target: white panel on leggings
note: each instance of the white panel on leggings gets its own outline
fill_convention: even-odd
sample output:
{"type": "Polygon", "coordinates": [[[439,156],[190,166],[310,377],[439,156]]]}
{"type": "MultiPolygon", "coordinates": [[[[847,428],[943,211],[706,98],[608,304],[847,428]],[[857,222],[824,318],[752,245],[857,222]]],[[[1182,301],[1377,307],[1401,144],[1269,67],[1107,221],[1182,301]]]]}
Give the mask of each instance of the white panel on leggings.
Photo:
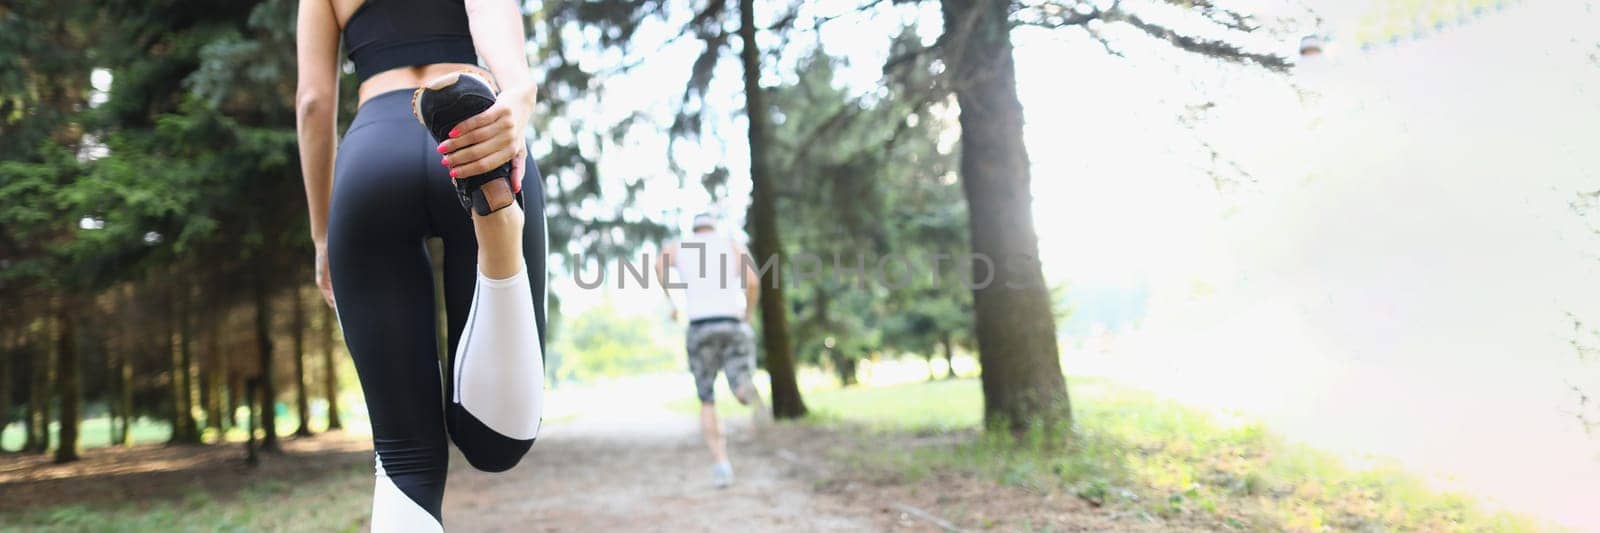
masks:
{"type": "Polygon", "coordinates": [[[542,414],[544,387],[544,370],[528,273],[525,267],[520,274],[501,280],[495,280],[479,274],[473,302],[456,354],[456,401],[491,429],[513,439],[526,440],[537,437],[542,414]]]}
{"type": "Polygon", "coordinates": [[[384,471],[380,456],[378,463],[370,526],[370,530],[375,533],[443,533],[442,524],[397,487],[384,471]]]}

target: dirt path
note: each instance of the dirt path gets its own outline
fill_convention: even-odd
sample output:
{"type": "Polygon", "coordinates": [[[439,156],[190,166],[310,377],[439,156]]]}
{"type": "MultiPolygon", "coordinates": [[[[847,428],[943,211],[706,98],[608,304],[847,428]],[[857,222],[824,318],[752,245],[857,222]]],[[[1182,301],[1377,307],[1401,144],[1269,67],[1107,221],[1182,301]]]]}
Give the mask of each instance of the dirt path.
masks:
{"type": "MultiPolygon", "coordinates": [[[[940,531],[934,522],[946,520],[968,530],[1050,529],[1060,531],[1149,530],[1150,525],[1090,509],[1078,499],[994,483],[988,476],[957,472],[934,472],[914,477],[858,459],[878,451],[950,446],[960,437],[874,434],[808,424],[782,424],[755,432],[747,417],[724,421],[738,482],[728,489],[711,486],[710,458],[701,441],[696,417],[665,406],[692,389],[687,374],[638,378],[581,388],[564,388],[551,392],[549,423],[529,456],[510,472],[492,474],[475,471],[457,454],[452,461],[443,517],[450,531],[940,531]]],[[[196,520],[238,520],[238,513],[259,513],[247,522],[263,530],[318,531],[352,526],[364,531],[370,495],[372,455],[368,436],[339,432],[308,439],[285,439],[286,454],[265,456],[259,468],[244,467],[241,446],[151,446],[87,450],[81,463],[51,465],[48,456],[0,455],[0,531],[13,515],[64,506],[108,516],[151,509],[153,524],[166,524],[160,515],[222,509],[196,520]]],[[[69,530],[84,529],[46,516],[33,518],[69,530]]]]}
{"type": "Polygon", "coordinates": [[[445,523],[457,531],[703,531],[710,530],[857,531],[878,529],[871,519],[872,510],[849,504],[814,491],[813,479],[800,464],[780,456],[772,442],[779,434],[754,435],[749,420],[725,420],[738,482],[732,487],[718,490],[711,485],[709,455],[700,440],[696,418],[641,401],[658,387],[643,383],[622,401],[612,399],[616,392],[581,394],[562,399],[584,406],[575,419],[549,425],[524,463],[506,474],[487,474],[470,469],[459,456],[454,457],[445,505],[445,523]]]}

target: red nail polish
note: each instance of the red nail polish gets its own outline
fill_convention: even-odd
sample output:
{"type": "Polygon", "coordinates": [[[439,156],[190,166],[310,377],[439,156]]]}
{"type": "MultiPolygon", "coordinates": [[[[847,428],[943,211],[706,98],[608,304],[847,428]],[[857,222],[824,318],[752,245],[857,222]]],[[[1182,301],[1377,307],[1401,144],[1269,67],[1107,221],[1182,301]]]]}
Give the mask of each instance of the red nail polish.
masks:
{"type": "Polygon", "coordinates": [[[455,138],[459,136],[460,132],[459,128],[455,128],[450,131],[449,136],[451,138],[455,138]]]}
{"type": "Polygon", "coordinates": [[[442,143],[436,147],[437,151],[441,154],[443,154],[447,153],[447,149],[443,143],[442,143]]]}
{"type": "Polygon", "coordinates": [[[522,186],[521,181],[512,181],[512,185],[513,193],[520,193],[522,186]]]}
{"type": "Polygon", "coordinates": [[[449,173],[449,175],[453,178],[459,177],[458,176],[458,170],[456,169],[451,169],[449,173]]]}
{"type": "Polygon", "coordinates": [[[449,166],[449,162],[447,157],[442,157],[440,161],[441,165],[447,167],[449,166]]]}

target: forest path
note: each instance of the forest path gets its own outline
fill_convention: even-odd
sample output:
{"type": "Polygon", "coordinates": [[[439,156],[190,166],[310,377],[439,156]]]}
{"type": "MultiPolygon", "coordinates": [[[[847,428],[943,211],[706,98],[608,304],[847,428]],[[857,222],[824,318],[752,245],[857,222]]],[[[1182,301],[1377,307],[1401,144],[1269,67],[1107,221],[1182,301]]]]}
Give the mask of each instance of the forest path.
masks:
{"type": "Polygon", "coordinates": [[[775,427],[757,435],[747,416],[724,421],[737,483],[723,490],[711,486],[711,458],[700,438],[697,417],[667,409],[666,402],[693,390],[686,380],[659,377],[599,388],[557,392],[551,405],[564,404],[571,417],[545,426],[537,443],[521,465],[506,473],[490,474],[473,470],[458,454],[454,456],[444,510],[446,523],[453,529],[464,531],[701,531],[713,530],[854,531],[879,529],[871,519],[871,504],[855,505],[813,491],[813,476],[796,456],[773,443],[805,432],[775,427]]]}

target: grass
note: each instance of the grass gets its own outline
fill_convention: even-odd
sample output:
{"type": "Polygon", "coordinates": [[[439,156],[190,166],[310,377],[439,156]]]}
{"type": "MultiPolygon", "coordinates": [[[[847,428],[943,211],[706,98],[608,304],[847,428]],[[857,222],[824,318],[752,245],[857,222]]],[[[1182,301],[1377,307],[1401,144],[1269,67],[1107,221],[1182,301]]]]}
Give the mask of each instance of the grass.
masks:
{"type": "Polygon", "coordinates": [[[1098,505],[1111,505],[1166,518],[1181,518],[1219,528],[1311,531],[1318,530],[1529,531],[1548,528],[1526,517],[1483,511],[1470,497],[1433,491],[1420,480],[1392,466],[1353,470],[1335,455],[1287,442],[1249,421],[1221,419],[1148,394],[1099,380],[1071,379],[1076,428],[1066,439],[996,437],[978,434],[983,399],[975,379],[882,387],[816,391],[805,398],[820,423],[848,422],[878,432],[936,433],[962,429],[973,436],[956,445],[862,452],[865,465],[897,471],[913,483],[936,470],[957,470],[989,477],[1002,484],[1073,495],[1098,505]],[[1067,442],[1047,447],[1042,442],[1067,442]]]}
{"type": "MultiPolygon", "coordinates": [[[[360,531],[370,506],[372,475],[371,464],[363,464],[292,482],[265,474],[234,493],[213,494],[194,488],[180,499],[117,505],[74,503],[0,515],[0,533],[23,531],[360,531]]],[[[135,444],[159,444],[168,441],[171,429],[165,421],[140,418],[131,427],[130,439],[135,444]]],[[[109,445],[108,418],[85,419],[80,434],[80,449],[90,449],[109,445]]],[[[346,431],[365,432],[369,426],[363,409],[348,409],[343,412],[346,431]]],[[[279,437],[288,439],[299,423],[293,411],[278,416],[277,425],[279,437]]],[[[20,424],[13,424],[1,436],[9,451],[20,447],[23,435],[20,424]]],[[[235,426],[222,437],[228,442],[241,442],[246,438],[243,426],[235,426]]],[[[312,429],[320,433],[327,428],[324,416],[313,417],[312,429]]],[[[216,442],[216,431],[205,430],[205,442],[216,442]]],[[[57,424],[51,424],[52,444],[56,443],[57,424]]]]}
{"type": "MultiPolygon", "coordinates": [[[[145,418],[137,418],[130,428],[129,438],[132,444],[161,443],[167,441],[170,435],[170,425],[164,421],[158,421],[145,418]]],[[[79,447],[83,449],[107,446],[110,442],[109,418],[102,417],[86,419],[82,422],[79,432],[79,447]]],[[[14,423],[0,430],[0,445],[6,450],[16,450],[21,448],[25,435],[21,423],[14,423]]],[[[50,424],[51,444],[58,442],[59,423],[53,422],[50,424]]]]}
{"type": "MultiPolygon", "coordinates": [[[[129,434],[130,445],[165,443],[170,439],[171,425],[165,420],[141,417],[135,419],[129,434]]],[[[103,416],[83,420],[79,430],[79,450],[86,450],[110,445],[110,419],[103,416]]],[[[370,423],[367,419],[364,407],[359,404],[345,403],[346,407],[341,411],[343,426],[347,432],[365,433],[370,431],[370,423]]],[[[16,451],[21,448],[25,435],[23,426],[19,421],[0,428],[0,449],[16,451]]],[[[300,423],[293,410],[286,410],[279,413],[276,420],[277,434],[286,437],[292,434],[300,423]]],[[[246,434],[243,424],[246,411],[241,409],[237,418],[238,422],[226,431],[222,440],[233,442],[244,442],[246,434]]],[[[326,417],[314,411],[311,430],[318,432],[326,431],[327,426],[326,417]]],[[[59,442],[59,422],[51,422],[49,429],[52,448],[59,442]]],[[[215,430],[208,428],[203,431],[203,442],[215,442],[218,438],[215,430]]]]}
{"type": "Polygon", "coordinates": [[[30,511],[7,517],[0,525],[0,532],[25,531],[359,531],[367,515],[371,493],[371,467],[363,464],[297,484],[268,479],[257,482],[235,494],[224,497],[195,490],[179,501],[148,504],[132,504],[114,508],[94,508],[83,505],[65,505],[30,511]]]}

